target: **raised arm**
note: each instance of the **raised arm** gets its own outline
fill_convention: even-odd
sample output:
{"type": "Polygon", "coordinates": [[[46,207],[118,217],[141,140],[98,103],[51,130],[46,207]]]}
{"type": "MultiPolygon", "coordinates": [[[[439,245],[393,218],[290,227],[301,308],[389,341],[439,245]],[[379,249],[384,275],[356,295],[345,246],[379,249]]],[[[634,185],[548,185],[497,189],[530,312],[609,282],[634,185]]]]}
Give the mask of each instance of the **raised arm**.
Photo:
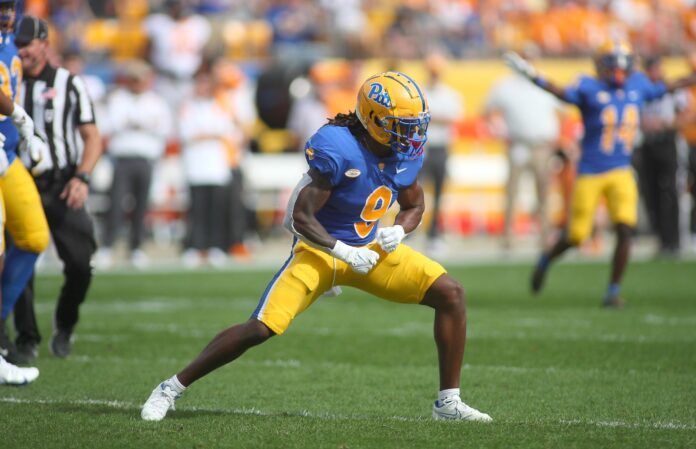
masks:
{"type": "Polygon", "coordinates": [[[668,92],[673,92],[677,90],[689,87],[696,85],[696,72],[689,75],[672,81],[666,81],[665,85],[668,92]]]}
{"type": "Polygon", "coordinates": [[[534,66],[515,52],[506,52],[503,56],[505,62],[512,70],[525,77],[539,87],[545,90],[565,102],[569,102],[565,95],[565,91],[563,87],[559,86],[540,75],[534,66]]]}

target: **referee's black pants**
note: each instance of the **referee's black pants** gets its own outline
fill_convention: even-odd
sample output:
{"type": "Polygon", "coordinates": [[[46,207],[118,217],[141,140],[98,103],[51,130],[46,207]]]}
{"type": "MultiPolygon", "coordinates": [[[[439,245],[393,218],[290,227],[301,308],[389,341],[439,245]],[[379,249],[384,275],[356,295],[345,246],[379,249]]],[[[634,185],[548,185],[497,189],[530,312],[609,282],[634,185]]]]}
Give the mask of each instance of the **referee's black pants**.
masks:
{"type": "MultiPolygon", "coordinates": [[[[58,198],[67,181],[58,181],[48,178],[39,177],[36,180],[54,244],[58,254],[63,263],[64,282],[58,297],[54,318],[54,326],[56,330],[71,332],[79,320],[79,306],[85,300],[92,276],[91,258],[96,249],[96,244],[92,220],[85,208],[75,210],[68,207],[65,200],[58,198]]],[[[36,321],[34,305],[33,277],[14,308],[15,325],[17,333],[17,343],[39,343],[41,338],[36,321]]]]}
{"type": "Polygon", "coordinates": [[[639,164],[639,184],[652,229],[658,236],[660,243],[660,251],[677,251],[680,245],[679,238],[679,208],[677,186],[677,170],[678,166],[677,149],[677,137],[675,132],[670,131],[652,135],[646,135],[645,141],[638,150],[639,164]]]}

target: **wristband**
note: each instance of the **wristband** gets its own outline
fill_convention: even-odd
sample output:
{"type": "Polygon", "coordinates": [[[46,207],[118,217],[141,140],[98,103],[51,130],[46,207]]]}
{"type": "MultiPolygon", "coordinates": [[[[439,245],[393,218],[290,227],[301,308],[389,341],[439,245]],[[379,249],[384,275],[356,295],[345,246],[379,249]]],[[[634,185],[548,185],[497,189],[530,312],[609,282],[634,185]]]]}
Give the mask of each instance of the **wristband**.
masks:
{"type": "Polygon", "coordinates": [[[12,112],[10,116],[15,124],[17,122],[22,120],[26,114],[22,107],[17,104],[14,104],[14,107],[12,112]]]}
{"type": "Polygon", "coordinates": [[[77,172],[73,177],[79,180],[85,184],[89,187],[90,185],[91,177],[89,173],[85,172],[77,172]]]}
{"type": "Polygon", "coordinates": [[[341,260],[346,261],[350,252],[352,247],[346,244],[339,240],[337,240],[335,246],[331,251],[331,255],[341,260]]]}

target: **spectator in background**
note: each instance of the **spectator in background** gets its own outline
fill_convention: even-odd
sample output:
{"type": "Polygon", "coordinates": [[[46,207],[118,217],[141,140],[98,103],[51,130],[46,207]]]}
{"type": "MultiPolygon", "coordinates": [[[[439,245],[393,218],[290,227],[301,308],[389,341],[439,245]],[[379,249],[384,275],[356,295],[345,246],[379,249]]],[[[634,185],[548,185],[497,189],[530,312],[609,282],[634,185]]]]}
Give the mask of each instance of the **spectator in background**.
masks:
{"type": "Polygon", "coordinates": [[[233,62],[221,60],[214,65],[213,71],[217,88],[216,98],[219,105],[224,109],[231,119],[230,127],[235,129],[237,134],[236,139],[226,139],[227,158],[230,170],[230,180],[227,193],[228,207],[226,232],[228,249],[233,256],[244,258],[250,255],[244,241],[246,231],[248,214],[244,198],[244,187],[243,160],[247,152],[252,132],[257,119],[257,115],[253,98],[253,89],[241,70],[233,62]]]}
{"type": "Polygon", "coordinates": [[[308,139],[315,133],[317,129],[326,124],[329,116],[329,112],[326,103],[326,95],[329,88],[322,79],[320,64],[315,64],[309,71],[309,78],[300,77],[291,82],[290,93],[294,98],[288,117],[287,128],[294,138],[293,147],[302,153],[308,139]]]}
{"type": "Polygon", "coordinates": [[[181,113],[179,117],[179,129],[182,146],[182,162],[190,194],[190,204],[188,214],[188,227],[182,263],[189,268],[199,266],[202,261],[202,252],[206,251],[208,262],[214,266],[221,266],[226,262],[225,211],[228,211],[227,186],[231,179],[228,161],[228,149],[230,145],[238,145],[241,140],[239,130],[233,126],[234,122],[229,110],[224,107],[216,97],[214,81],[209,68],[206,64],[194,77],[194,95],[182,104],[181,113]]]}
{"type": "Polygon", "coordinates": [[[103,244],[97,255],[96,263],[103,268],[112,266],[112,247],[123,222],[126,209],[130,209],[130,233],[129,246],[131,263],[138,268],[144,268],[149,262],[141,247],[145,233],[145,217],[148,207],[149,194],[154,163],[163,155],[169,137],[172,131],[172,119],[170,110],[165,100],[151,89],[153,76],[151,67],[144,62],[135,60],[125,64],[123,76],[124,85],[113,92],[109,98],[107,108],[109,121],[108,134],[110,138],[108,148],[114,168],[113,182],[109,193],[110,207],[107,213],[103,244]]]}
{"type": "MultiPolygon", "coordinates": [[[[634,155],[634,162],[638,168],[639,186],[652,229],[659,239],[659,255],[669,257],[676,256],[680,249],[679,226],[679,197],[677,187],[678,154],[677,131],[684,119],[688,101],[685,91],[677,91],[646,104],[641,117],[642,142],[634,155]]],[[[645,58],[644,70],[653,83],[664,81],[661,59],[656,56],[645,58]]]]}
{"type": "Polygon", "coordinates": [[[183,0],[165,0],[165,7],[166,13],[159,13],[151,15],[144,21],[145,31],[149,39],[148,57],[157,73],[156,88],[165,98],[174,109],[178,108],[181,99],[189,96],[192,88],[191,80],[203,62],[204,54],[204,49],[211,35],[211,28],[207,20],[201,16],[190,14],[183,0]]]}
{"type": "Polygon", "coordinates": [[[61,32],[56,34],[59,48],[63,51],[78,52],[82,50],[85,31],[89,23],[95,18],[88,1],[82,0],[60,0],[52,3],[54,3],[51,8],[51,25],[61,32]]]}
{"type": "Polygon", "coordinates": [[[80,76],[85,84],[89,94],[93,102],[101,102],[104,100],[107,91],[106,86],[103,80],[97,76],[85,73],[85,60],[82,54],[74,51],[69,51],[64,53],[62,59],[62,64],[71,74],[80,76]]]}
{"type": "Polygon", "coordinates": [[[442,76],[447,66],[447,59],[442,53],[434,52],[426,60],[426,67],[428,74],[428,81],[424,88],[429,103],[431,118],[428,129],[428,146],[425,156],[424,164],[421,176],[431,181],[433,185],[432,219],[428,231],[428,253],[435,254],[442,250],[444,246],[440,240],[441,227],[440,218],[441,199],[447,174],[447,161],[452,141],[453,125],[463,117],[463,100],[459,93],[442,81],[442,76]]]}
{"type": "Polygon", "coordinates": [[[105,113],[105,101],[107,92],[107,88],[103,80],[99,77],[95,75],[85,73],[85,60],[82,54],[74,51],[66,51],[62,57],[62,66],[69,71],[72,75],[79,76],[83,81],[90,97],[93,103],[96,121],[100,126],[106,120],[105,113]]]}
{"type": "Polygon", "coordinates": [[[272,2],[265,13],[265,18],[272,27],[274,48],[278,57],[286,57],[299,56],[308,49],[307,45],[314,41],[320,34],[320,26],[322,22],[321,9],[312,2],[297,0],[277,0],[272,2]]]}
{"type": "MultiPolygon", "coordinates": [[[[494,134],[504,137],[508,146],[508,176],[504,214],[503,249],[512,249],[515,207],[519,182],[524,172],[530,172],[534,177],[537,196],[537,207],[536,212],[540,229],[540,244],[543,249],[548,238],[550,221],[547,208],[551,169],[550,164],[556,144],[560,136],[560,115],[563,110],[561,103],[550,94],[542,90],[520,75],[514,74],[497,83],[488,95],[484,112],[494,134]],[[502,117],[502,124],[496,121],[498,116],[502,117]]],[[[525,52],[527,58],[537,57],[537,47],[526,47],[525,52]]]]}
{"type": "MultiPolygon", "coordinates": [[[[689,231],[691,235],[690,242],[695,253],[696,251],[696,87],[689,88],[689,104],[683,124],[682,132],[689,148],[688,153],[688,186],[691,197],[691,209],[689,212],[689,231]]],[[[696,74],[696,51],[692,51],[689,56],[688,62],[692,72],[696,74]]]]}

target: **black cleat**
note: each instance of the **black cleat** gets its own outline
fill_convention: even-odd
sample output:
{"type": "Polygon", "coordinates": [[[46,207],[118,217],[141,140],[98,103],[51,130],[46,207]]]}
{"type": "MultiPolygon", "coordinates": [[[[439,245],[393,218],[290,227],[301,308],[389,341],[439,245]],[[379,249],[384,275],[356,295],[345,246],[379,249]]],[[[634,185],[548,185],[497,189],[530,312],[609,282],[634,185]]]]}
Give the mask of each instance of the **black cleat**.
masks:
{"type": "Polygon", "coordinates": [[[0,320],[0,355],[7,361],[12,364],[23,364],[27,363],[27,360],[24,360],[18,352],[16,346],[10,338],[5,327],[5,322],[0,320]]]}
{"type": "Polygon", "coordinates": [[[38,357],[38,349],[39,347],[37,343],[29,342],[21,342],[16,344],[17,354],[27,362],[23,363],[29,363],[38,357]]]}
{"type": "Polygon", "coordinates": [[[532,275],[531,280],[531,290],[534,295],[538,294],[542,289],[548,267],[543,269],[538,263],[532,275]]]}
{"type": "Polygon", "coordinates": [[[51,351],[54,356],[61,358],[65,358],[71,353],[72,343],[72,336],[71,332],[63,330],[55,330],[50,342],[49,346],[51,351]]]}

